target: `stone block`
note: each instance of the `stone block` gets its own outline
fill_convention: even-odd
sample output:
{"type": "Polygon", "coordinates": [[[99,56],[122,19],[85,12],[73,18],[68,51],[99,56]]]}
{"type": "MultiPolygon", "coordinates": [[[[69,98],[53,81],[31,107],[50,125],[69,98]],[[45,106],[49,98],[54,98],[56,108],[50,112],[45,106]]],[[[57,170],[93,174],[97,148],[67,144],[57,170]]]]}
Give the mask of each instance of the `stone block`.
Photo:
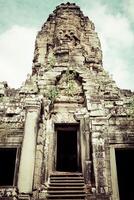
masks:
{"type": "Polygon", "coordinates": [[[19,194],[18,196],[18,200],[31,200],[30,195],[26,194],[19,194]]]}

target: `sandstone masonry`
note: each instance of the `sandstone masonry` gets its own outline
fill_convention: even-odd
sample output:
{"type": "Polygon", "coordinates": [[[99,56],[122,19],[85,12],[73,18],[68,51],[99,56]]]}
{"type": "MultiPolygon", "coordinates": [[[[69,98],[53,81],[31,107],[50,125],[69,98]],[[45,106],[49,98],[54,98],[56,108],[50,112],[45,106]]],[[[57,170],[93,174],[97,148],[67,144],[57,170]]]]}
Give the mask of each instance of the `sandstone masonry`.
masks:
{"type": "MultiPolygon", "coordinates": [[[[27,79],[24,85],[20,88],[16,90],[9,88],[6,82],[0,82],[0,151],[16,149],[15,164],[11,181],[11,185],[5,183],[0,188],[0,199],[27,200],[41,200],[50,199],[48,190],[51,174],[62,175],[66,173],[70,174],[80,173],[84,179],[84,191],[85,197],[79,197],[88,200],[117,200],[121,199],[119,192],[118,177],[116,157],[116,151],[123,150],[134,149],[134,93],[128,90],[122,90],[117,87],[115,82],[103,68],[101,45],[93,24],[88,17],[85,17],[79,7],[75,4],[67,3],[58,6],[43,25],[36,38],[34,56],[33,60],[32,73],[27,79]],[[70,158],[74,159],[73,164],[77,159],[76,167],[68,170],[64,167],[62,168],[60,161],[65,162],[65,159],[58,157],[60,153],[57,153],[60,132],[69,132],[77,134],[76,153],[69,154],[70,158]]],[[[6,177],[7,173],[3,170],[3,176],[6,177]]],[[[78,198],[76,193],[73,199],[78,198]]],[[[66,144],[64,136],[61,137],[66,144]]],[[[68,159],[67,163],[73,162],[68,159]]],[[[68,149],[72,147],[68,146],[68,149]]]]}

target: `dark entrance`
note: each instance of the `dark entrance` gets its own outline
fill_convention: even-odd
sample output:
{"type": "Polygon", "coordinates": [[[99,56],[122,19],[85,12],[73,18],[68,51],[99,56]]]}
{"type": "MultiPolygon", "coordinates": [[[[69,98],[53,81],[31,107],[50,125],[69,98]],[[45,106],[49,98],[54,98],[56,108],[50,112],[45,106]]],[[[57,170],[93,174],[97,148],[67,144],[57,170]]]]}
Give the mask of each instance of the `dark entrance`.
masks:
{"type": "Polygon", "coordinates": [[[0,186],[13,186],[14,184],[14,177],[15,169],[16,155],[17,149],[15,148],[0,148],[0,186]]]}
{"type": "Polygon", "coordinates": [[[58,171],[73,172],[78,171],[78,154],[77,133],[77,129],[66,129],[68,128],[64,129],[65,128],[57,130],[57,163],[56,170],[58,171]]]}
{"type": "Polygon", "coordinates": [[[134,198],[134,190],[133,186],[134,176],[134,149],[116,149],[116,158],[117,168],[118,182],[119,190],[120,200],[133,200],[134,198]]]}

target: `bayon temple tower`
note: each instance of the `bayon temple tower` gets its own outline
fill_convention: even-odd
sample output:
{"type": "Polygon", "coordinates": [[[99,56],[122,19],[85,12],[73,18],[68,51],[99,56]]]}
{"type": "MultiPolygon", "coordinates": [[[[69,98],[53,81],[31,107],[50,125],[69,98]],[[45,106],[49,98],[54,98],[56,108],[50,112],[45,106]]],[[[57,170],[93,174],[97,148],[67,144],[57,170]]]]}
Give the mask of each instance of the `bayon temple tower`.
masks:
{"type": "Polygon", "coordinates": [[[102,60],[102,52],[100,42],[93,23],[89,18],[85,16],[77,5],[70,3],[58,5],[37,34],[32,69],[32,73],[27,79],[24,85],[17,90],[9,88],[6,82],[0,83],[0,200],[107,200],[130,200],[134,199],[133,179],[134,179],[134,95],[131,91],[119,89],[108,73],[104,70],[102,60]]]}

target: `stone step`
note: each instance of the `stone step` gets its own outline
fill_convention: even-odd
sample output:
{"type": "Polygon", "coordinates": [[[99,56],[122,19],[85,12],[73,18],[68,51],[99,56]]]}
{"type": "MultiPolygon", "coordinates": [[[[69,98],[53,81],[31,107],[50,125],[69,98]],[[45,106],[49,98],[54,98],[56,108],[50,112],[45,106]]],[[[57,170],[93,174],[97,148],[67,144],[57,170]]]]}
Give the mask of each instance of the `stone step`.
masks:
{"type": "Polygon", "coordinates": [[[49,191],[49,194],[64,194],[62,193],[67,194],[73,194],[71,193],[76,194],[82,194],[85,192],[82,190],[61,190],[55,191],[56,190],[52,191],[49,191]]]}
{"type": "MultiPolygon", "coordinates": [[[[81,199],[81,197],[78,199],[79,198],[76,199],[74,196],[74,199],[72,197],[71,199],[69,198],[64,199],[65,200],[83,200],[86,198],[82,197],[81,199]]],[[[55,200],[53,199],[58,200],[63,200],[63,199],[62,197],[62,199],[58,198],[54,199],[56,198],[49,198],[49,200],[55,200]]]]}
{"type": "Polygon", "coordinates": [[[83,185],[78,187],[74,186],[69,186],[71,187],[67,186],[63,186],[65,187],[59,186],[60,187],[54,186],[48,187],[48,190],[63,190],[61,189],[65,190],[69,190],[67,189],[74,190],[78,190],[86,188],[83,186],[85,185],[83,185]]]}
{"type": "Polygon", "coordinates": [[[74,177],[68,176],[70,177],[66,176],[58,176],[54,177],[55,176],[51,177],[51,180],[65,180],[63,179],[72,180],[84,180],[84,178],[80,176],[81,177],[75,176],[77,177],[72,176],[74,177]]]}
{"type": "Polygon", "coordinates": [[[76,197],[81,198],[85,197],[85,194],[60,194],[62,195],[57,194],[53,194],[49,195],[48,193],[47,198],[56,198],[54,197],[58,198],[59,198],[59,197],[64,199],[67,198],[72,198],[70,197],[74,198],[78,198],[76,197]]]}
{"type": "Polygon", "coordinates": [[[48,188],[47,199],[50,200],[72,200],[84,200],[85,198],[85,193],[84,188],[85,190],[84,183],[84,178],[81,173],[64,173],[58,174],[52,174],[50,177],[50,182],[48,188]]]}
{"type": "Polygon", "coordinates": [[[80,180],[82,179],[79,180],[75,179],[70,179],[72,180],[68,179],[70,180],[66,179],[60,180],[61,179],[57,180],[54,180],[56,179],[52,180],[50,178],[50,182],[53,183],[68,183],[66,182],[71,183],[84,183],[84,179],[80,180]]]}
{"type": "MultiPolygon", "coordinates": [[[[47,199],[52,200],[85,200],[85,196],[81,197],[82,196],[78,197],[74,196],[75,197],[54,197],[50,198],[52,197],[47,197],[47,199]]],[[[44,200],[44,199],[43,198],[43,200],[44,200]]]]}
{"type": "Polygon", "coordinates": [[[82,173],[76,173],[78,172],[73,173],[65,172],[60,173],[62,172],[55,172],[57,173],[53,173],[49,176],[52,177],[57,177],[57,176],[61,177],[65,176],[72,177],[79,176],[83,176],[82,173]]]}
{"type": "Polygon", "coordinates": [[[63,187],[70,186],[84,186],[84,183],[80,183],[79,182],[77,183],[78,182],[74,183],[69,182],[71,183],[63,183],[65,184],[61,183],[50,183],[49,186],[60,186],[58,187],[62,186],[60,187],[65,186],[63,187]]]}

